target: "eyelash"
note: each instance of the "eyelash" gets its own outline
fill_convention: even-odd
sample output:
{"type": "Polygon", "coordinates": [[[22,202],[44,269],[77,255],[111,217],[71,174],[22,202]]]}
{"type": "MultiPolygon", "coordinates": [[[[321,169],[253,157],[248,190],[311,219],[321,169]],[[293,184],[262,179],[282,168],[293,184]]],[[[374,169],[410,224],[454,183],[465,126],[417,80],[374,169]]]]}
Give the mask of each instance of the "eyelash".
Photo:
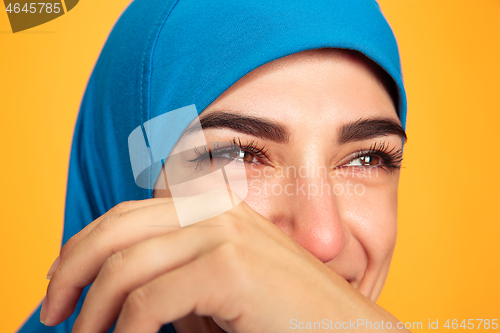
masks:
{"type": "MultiPolygon", "coordinates": [[[[213,159],[220,158],[222,154],[232,151],[237,147],[240,150],[251,154],[262,164],[269,160],[269,150],[266,146],[258,147],[258,143],[254,140],[248,142],[244,145],[242,145],[240,138],[233,138],[230,147],[219,147],[217,144],[213,149],[209,149],[204,145],[201,152],[197,147],[194,151],[199,156],[187,162],[197,162],[195,169],[196,170],[200,167],[202,163],[207,162],[213,159]]],[[[390,148],[386,142],[379,142],[370,146],[368,150],[359,150],[354,153],[354,157],[348,163],[361,158],[375,155],[376,156],[382,159],[382,164],[373,166],[384,170],[393,171],[401,168],[403,157],[402,148],[398,149],[395,147],[390,148]]],[[[345,164],[339,167],[345,167],[345,164]]],[[[255,163],[253,162],[245,162],[248,163],[255,163]]]]}
{"type": "Polygon", "coordinates": [[[383,164],[377,165],[372,167],[377,167],[386,170],[393,171],[401,168],[402,163],[403,159],[403,153],[402,148],[397,149],[396,147],[389,148],[389,144],[384,142],[375,143],[370,146],[368,150],[358,150],[355,154],[355,158],[351,159],[349,162],[365,157],[373,156],[374,155],[382,159],[383,164]]]}
{"type": "MultiPolygon", "coordinates": [[[[220,156],[225,153],[233,151],[237,148],[242,151],[249,153],[251,153],[254,157],[258,159],[260,163],[264,164],[263,160],[264,161],[269,160],[269,150],[264,146],[258,148],[258,143],[254,140],[248,142],[244,145],[242,145],[240,138],[233,138],[232,142],[230,147],[219,147],[217,143],[213,149],[208,149],[207,146],[203,146],[201,151],[197,148],[193,151],[199,156],[193,159],[187,161],[190,162],[197,162],[195,170],[199,168],[203,162],[208,162],[214,159],[221,158],[225,158],[220,156]]],[[[248,163],[254,163],[252,162],[245,162],[248,163]]]]}

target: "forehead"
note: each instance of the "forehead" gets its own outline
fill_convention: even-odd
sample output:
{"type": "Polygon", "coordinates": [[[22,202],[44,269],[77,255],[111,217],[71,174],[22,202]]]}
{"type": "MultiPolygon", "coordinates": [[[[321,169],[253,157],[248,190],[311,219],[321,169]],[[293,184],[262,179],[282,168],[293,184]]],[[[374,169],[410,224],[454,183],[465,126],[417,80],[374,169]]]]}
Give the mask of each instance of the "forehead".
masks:
{"type": "Polygon", "coordinates": [[[263,65],[243,77],[226,91],[203,112],[224,111],[274,119],[293,128],[296,123],[313,122],[327,124],[340,124],[364,118],[379,117],[391,118],[399,121],[390,95],[377,75],[372,63],[354,52],[330,49],[299,52],[263,65]]]}

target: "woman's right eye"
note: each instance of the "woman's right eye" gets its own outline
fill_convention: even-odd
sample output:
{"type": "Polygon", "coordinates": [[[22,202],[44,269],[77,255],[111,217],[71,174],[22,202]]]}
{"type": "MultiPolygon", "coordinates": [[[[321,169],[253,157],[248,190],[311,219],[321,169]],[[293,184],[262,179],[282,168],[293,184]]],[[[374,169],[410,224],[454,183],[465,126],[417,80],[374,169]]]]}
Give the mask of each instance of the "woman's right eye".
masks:
{"type": "Polygon", "coordinates": [[[228,164],[234,161],[238,161],[247,164],[266,164],[266,161],[269,161],[268,156],[268,151],[265,147],[261,147],[254,141],[249,142],[245,145],[242,145],[240,139],[234,138],[232,142],[213,142],[208,146],[199,147],[193,150],[198,156],[195,158],[188,161],[197,163],[196,164],[195,170],[204,165],[212,165],[215,167],[220,167],[228,164]]]}
{"type": "Polygon", "coordinates": [[[213,144],[214,148],[210,149],[206,146],[193,149],[193,151],[198,157],[188,160],[190,162],[196,163],[195,171],[202,168],[200,167],[213,165],[213,166],[218,168],[228,164],[233,161],[240,161],[246,163],[252,155],[250,155],[243,151],[237,146],[234,145],[222,147],[217,143],[213,144]]]}
{"type": "Polygon", "coordinates": [[[258,163],[258,160],[256,156],[250,152],[243,150],[239,149],[234,149],[233,151],[225,152],[212,151],[211,154],[213,159],[220,158],[228,160],[234,160],[241,161],[245,163],[258,163]]]}

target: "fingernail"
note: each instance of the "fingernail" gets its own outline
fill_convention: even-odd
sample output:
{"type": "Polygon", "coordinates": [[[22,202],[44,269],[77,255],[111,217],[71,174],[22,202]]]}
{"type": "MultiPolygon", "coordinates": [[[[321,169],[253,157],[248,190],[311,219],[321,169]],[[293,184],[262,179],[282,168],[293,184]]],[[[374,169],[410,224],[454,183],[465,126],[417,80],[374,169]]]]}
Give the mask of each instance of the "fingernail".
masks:
{"type": "Polygon", "coordinates": [[[53,263],[50,268],[47,274],[47,279],[50,280],[50,279],[58,267],[59,263],[59,261],[60,257],[58,256],[53,263]]]}
{"type": "Polygon", "coordinates": [[[40,314],[40,321],[43,325],[46,319],[46,295],[43,300],[41,309],[40,314]]]}

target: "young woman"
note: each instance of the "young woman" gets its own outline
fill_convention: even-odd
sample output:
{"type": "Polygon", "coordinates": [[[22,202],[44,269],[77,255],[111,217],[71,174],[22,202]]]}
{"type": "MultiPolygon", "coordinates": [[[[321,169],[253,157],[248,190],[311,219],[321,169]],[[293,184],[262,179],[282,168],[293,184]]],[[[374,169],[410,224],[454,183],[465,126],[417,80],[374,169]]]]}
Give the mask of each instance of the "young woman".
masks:
{"type": "Polygon", "coordinates": [[[296,329],[360,331],[405,329],[393,316],[375,304],[386,278],[396,238],[397,189],[405,134],[406,101],[395,38],[375,1],[255,1],[135,0],[114,28],[91,77],[77,123],[70,162],[63,249],[47,274],[51,279],[43,305],[20,332],[104,332],[112,328],[117,332],[282,332],[296,329]]]}

